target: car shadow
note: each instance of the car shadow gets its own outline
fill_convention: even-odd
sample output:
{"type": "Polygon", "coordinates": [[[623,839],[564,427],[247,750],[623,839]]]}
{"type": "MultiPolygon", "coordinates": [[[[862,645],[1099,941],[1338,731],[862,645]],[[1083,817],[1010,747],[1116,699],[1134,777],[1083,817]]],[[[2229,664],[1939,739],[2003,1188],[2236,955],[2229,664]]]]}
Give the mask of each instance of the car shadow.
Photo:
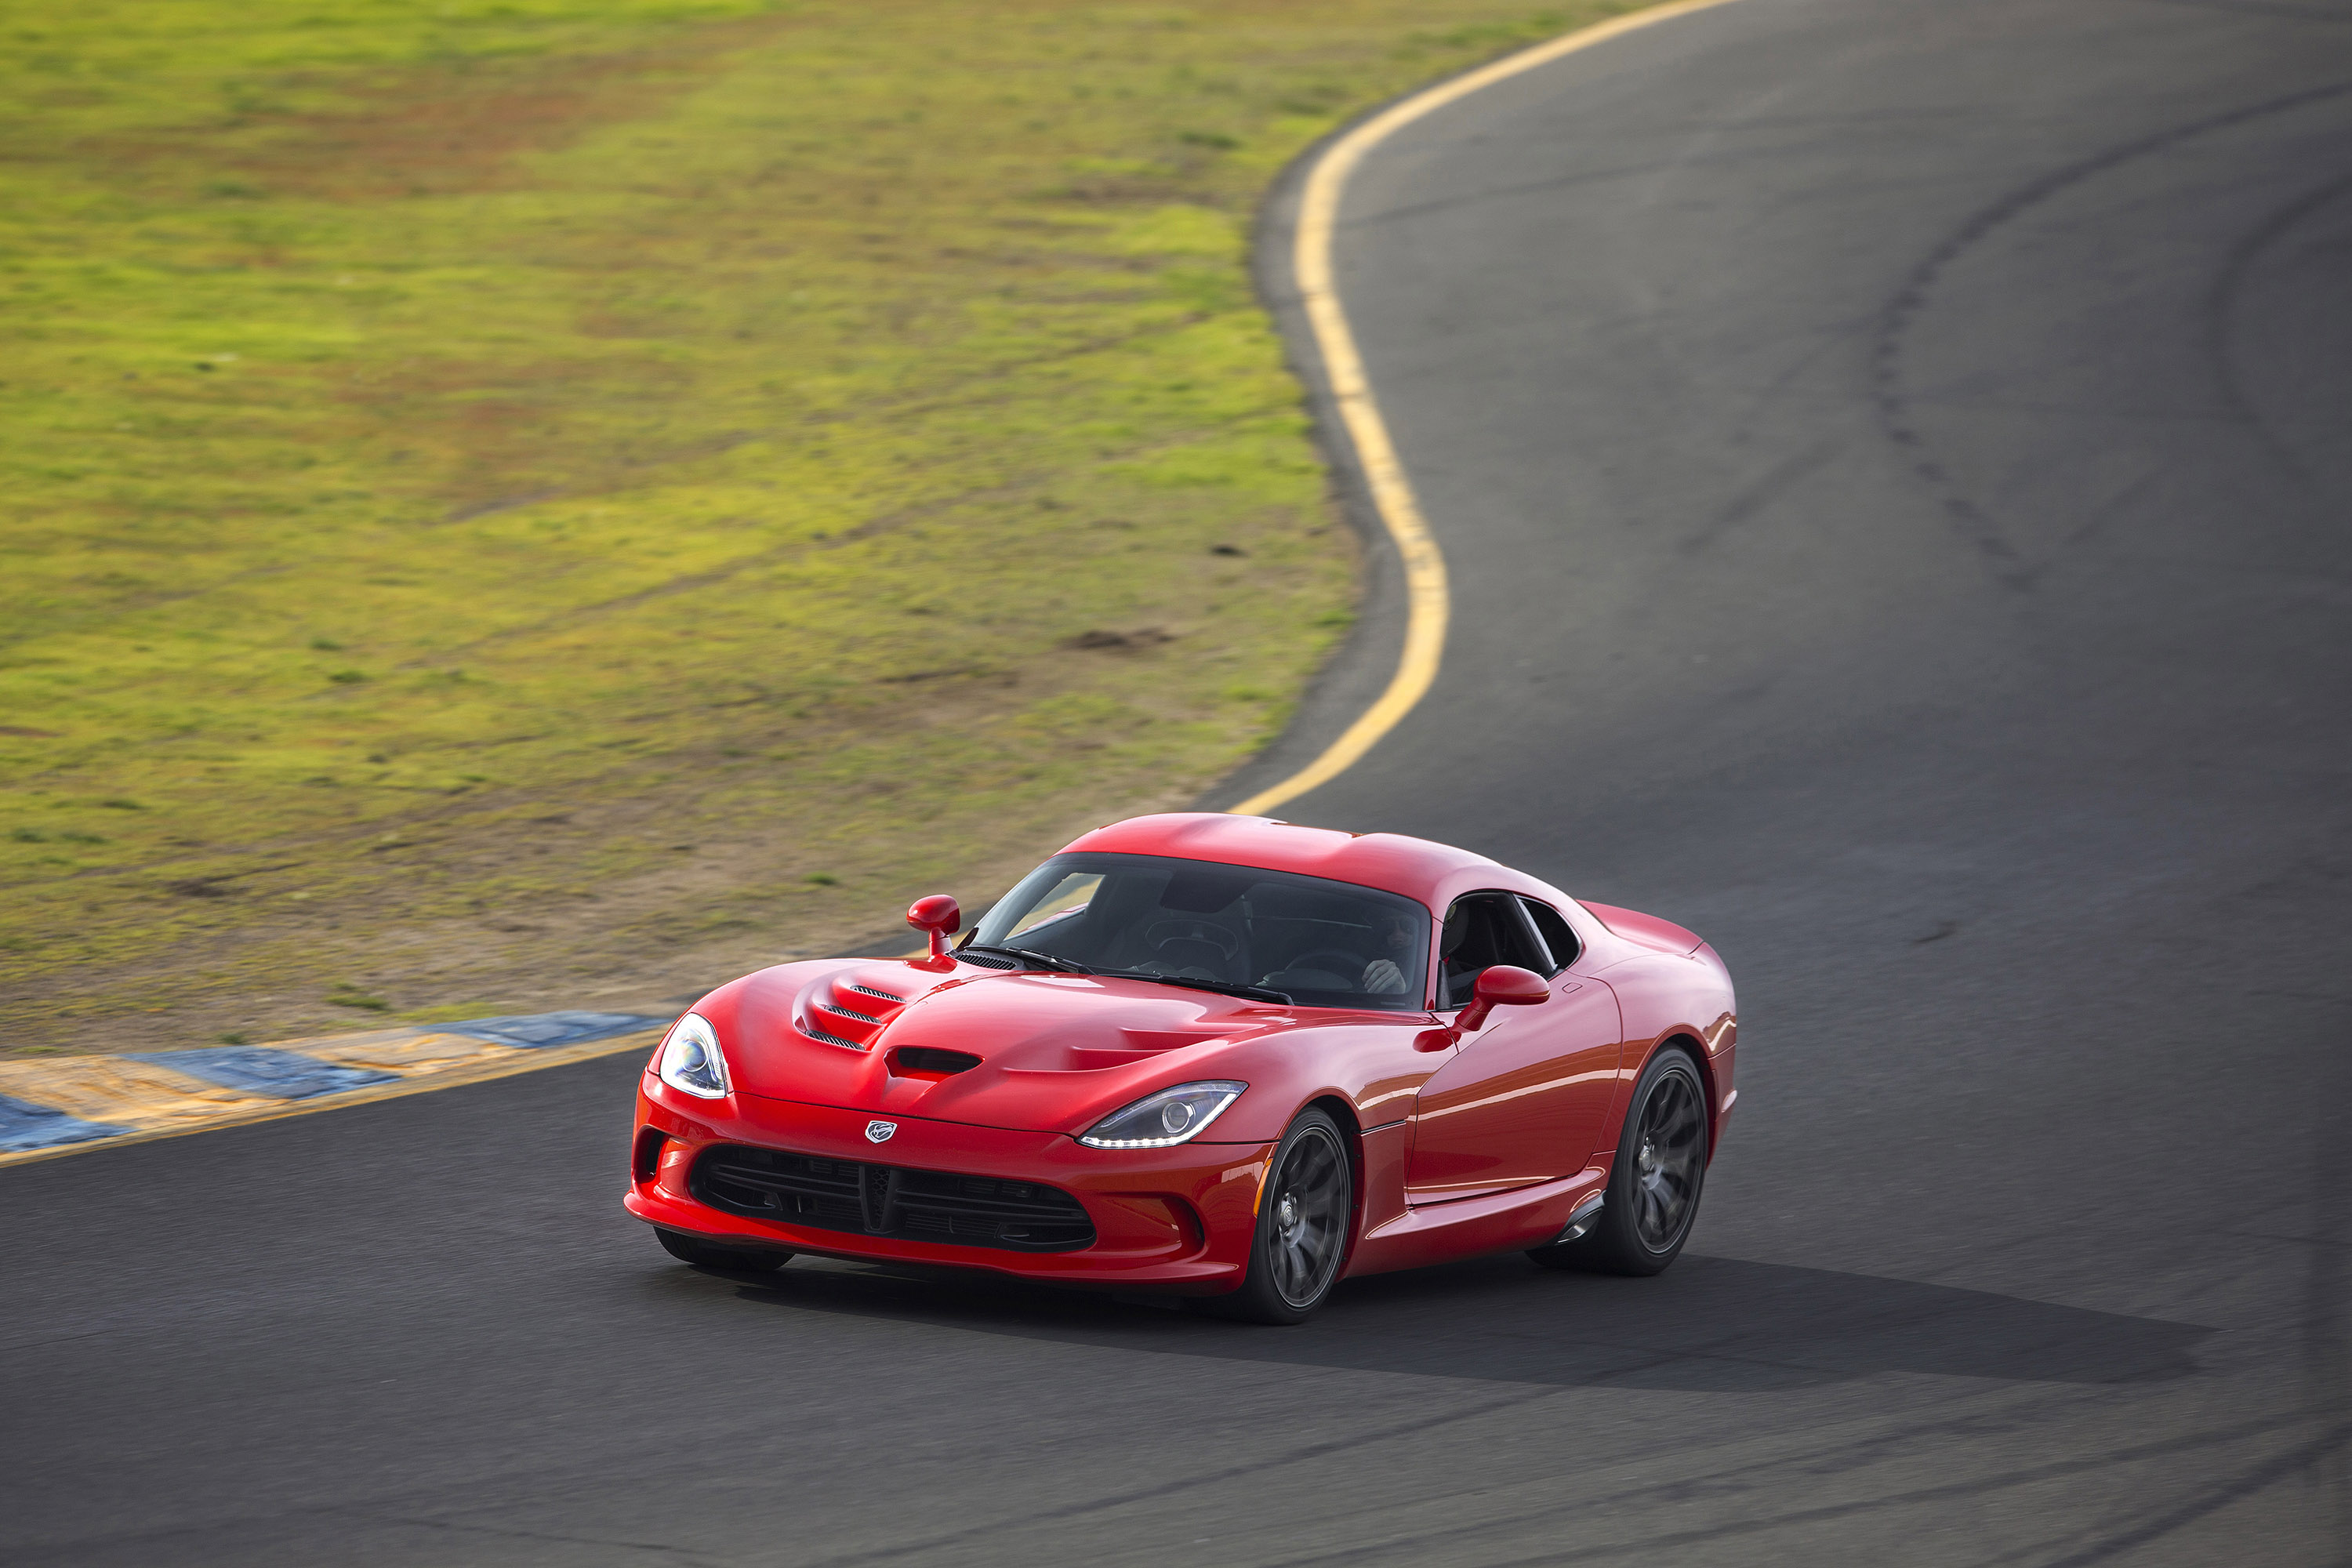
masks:
{"type": "Polygon", "coordinates": [[[1240,1324],[1141,1301],[947,1271],[799,1264],[739,1291],[743,1300],[778,1308],[902,1321],[987,1334],[1221,1359],[1567,1386],[1610,1384],[1703,1391],[1769,1391],[1812,1386],[1891,1372],[2060,1384],[2144,1383],[2191,1375],[2206,1328],[1894,1279],[1686,1254],[1666,1276],[1638,1280],[1547,1271],[1514,1255],[1344,1282],[1318,1318],[1293,1329],[1240,1324]]]}

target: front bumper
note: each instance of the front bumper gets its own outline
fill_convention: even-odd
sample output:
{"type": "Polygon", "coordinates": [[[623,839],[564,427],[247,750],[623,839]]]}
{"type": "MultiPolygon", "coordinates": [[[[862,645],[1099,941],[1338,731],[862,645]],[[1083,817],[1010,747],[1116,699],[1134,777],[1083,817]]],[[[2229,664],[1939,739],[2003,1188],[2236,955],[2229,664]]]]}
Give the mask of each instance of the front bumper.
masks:
{"type": "Polygon", "coordinates": [[[1095,1151],[1065,1135],[991,1129],[899,1115],[887,1144],[877,1146],[865,1136],[874,1114],[740,1094],[678,1108],[679,1097],[648,1078],[640,1083],[627,1210],[647,1223],[716,1241],[851,1258],[979,1268],[1032,1279],[1129,1287],[1176,1293],[1213,1294],[1237,1288],[1245,1271],[1260,1190],[1273,1145],[1195,1142],[1161,1150],[1095,1151]],[[688,1176],[701,1152],[718,1143],[749,1145],[828,1159],[1048,1184],[1076,1197],[1095,1226],[1095,1242],[1077,1250],[1045,1252],[867,1235],[730,1213],[699,1201],[688,1189],[688,1176]]]}

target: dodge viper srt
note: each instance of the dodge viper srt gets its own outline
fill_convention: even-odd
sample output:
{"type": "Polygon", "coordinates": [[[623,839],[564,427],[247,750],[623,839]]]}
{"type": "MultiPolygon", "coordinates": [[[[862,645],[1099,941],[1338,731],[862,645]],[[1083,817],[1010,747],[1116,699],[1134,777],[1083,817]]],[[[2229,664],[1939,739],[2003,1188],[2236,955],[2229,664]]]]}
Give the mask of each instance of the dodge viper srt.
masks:
{"type": "Polygon", "coordinates": [[[671,1027],[640,1080],[626,1205],[677,1258],[717,1270],[772,1270],[795,1253],[983,1268],[1030,1279],[1192,1297],[1235,1317],[1293,1323],[1315,1311],[1340,1279],[1512,1248],[1548,1267],[1654,1275],[1683,1247],[1736,1095],[1734,988],[1717,953],[1688,930],[1626,910],[1586,903],[1475,854],[1399,835],[1343,833],[1253,817],[1186,813],[1135,818],[1085,835],[1029,875],[951,949],[961,915],[951,898],[924,898],[908,918],[930,939],[925,957],[799,962],[761,970],[714,990],[671,1027]]]}

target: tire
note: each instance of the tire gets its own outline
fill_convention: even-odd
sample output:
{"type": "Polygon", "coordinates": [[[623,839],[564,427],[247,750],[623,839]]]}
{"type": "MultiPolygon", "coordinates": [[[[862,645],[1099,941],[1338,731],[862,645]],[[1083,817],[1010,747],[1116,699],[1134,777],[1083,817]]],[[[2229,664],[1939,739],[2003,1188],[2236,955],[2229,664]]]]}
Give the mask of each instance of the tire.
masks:
{"type": "Polygon", "coordinates": [[[1592,1229],[1579,1239],[1532,1249],[1526,1256],[1545,1268],[1639,1277],[1661,1274],[1679,1254],[1696,1220],[1706,1170],[1708,1126],[1705,1081],[1688,1049],[1677,1043],[1659,1049],[1645,1068],[1633,1091],[1607,1186],[1605,1203],[1592,1229]]]}
{"type": "Polygon", "coordinates": [[[656,1236],[662,1247],[672,1257],[687,1264],[719,1271],[740,1273],[771,1273],[782,1268],[793,1255],[790,1252],[773,1248],[734,1247],[712,1244],[679,1232],[656,1227],[656,1236]]]}
{"type": "Polygon", "coordinates": [[[1248,1269],[1242,1287],[1228,1296],[1206,1299],[1201,1305],[1214,1315],[1272,1325],[1302,1323],[1322,1306],[1336,1284],[1348,1248],[1354,1215],[1353,1171],[1346,1137],[1329,1115],[1310,1107],[1293,1121],[1273,1155],[1254,1231],[1248,1269]]]}

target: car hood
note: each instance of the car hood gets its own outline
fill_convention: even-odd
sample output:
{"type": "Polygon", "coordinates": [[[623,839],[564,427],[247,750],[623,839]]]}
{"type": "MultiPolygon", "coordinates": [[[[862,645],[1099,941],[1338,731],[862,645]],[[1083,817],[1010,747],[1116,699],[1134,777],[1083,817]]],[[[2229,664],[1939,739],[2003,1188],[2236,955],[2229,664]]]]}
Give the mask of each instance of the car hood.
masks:
{"type": "Polygon", "coordinates": [[[1234,1071],[1238,1047],[1301,1026],[1297,1010],[1133,979],[958,968],[943,973],[915,963],[867,962],[785,965],[747,976],[709,995],[697,1009],[717,1028],[737,1094],[1014,1130],[1077,1133],[1139,1096],[1171,1082],[1234,1071]]]}

